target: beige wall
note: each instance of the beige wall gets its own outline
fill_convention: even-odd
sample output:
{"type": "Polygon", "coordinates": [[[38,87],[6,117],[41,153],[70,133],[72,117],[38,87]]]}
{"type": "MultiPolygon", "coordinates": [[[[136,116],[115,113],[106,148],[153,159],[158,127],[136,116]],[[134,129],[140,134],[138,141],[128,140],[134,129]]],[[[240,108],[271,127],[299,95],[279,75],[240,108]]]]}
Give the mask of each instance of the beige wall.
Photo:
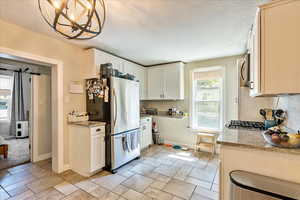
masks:
{"type": "MultiPolygon", "coordinates": [[[[1,29],[0,34],[0,46],[41,56],[55,59],[63,61],[63,68],[64,72],[63,79],[64,85],[60,86],[64,88],[64,111],[65,115],[74,109],[80,111],[85,110],[85,94],[69,94],[68,89],[70,81],[75,81],[79,80],[83,81],[82,73],[84,75],[84,71],[88,64],[88,55],[83,49],[65,42],[37,33],[31,31],[15,25],[7,23],[1,20],[0,21],[0,25],[1,29]]],[[[68,164],[69,159],[68,150],[69,145],[68,140],[69,133],[68,128],[66,117],[64,119],[64,163],[68,164]]]]}
{"type": "Polygon", "coordinates": [[[241,87],[239,90],[239,105],[240,103],[239,110],[239,118],[240,120],[253,121],[262,121],[263,117],[259,114],[259,110],[262,108],[268,108],[272,109],[273,107],[273,103],[274,99],[271,97],[250,97],[249,94],[250,93],[249,88],[245,87],[241,87]]]}

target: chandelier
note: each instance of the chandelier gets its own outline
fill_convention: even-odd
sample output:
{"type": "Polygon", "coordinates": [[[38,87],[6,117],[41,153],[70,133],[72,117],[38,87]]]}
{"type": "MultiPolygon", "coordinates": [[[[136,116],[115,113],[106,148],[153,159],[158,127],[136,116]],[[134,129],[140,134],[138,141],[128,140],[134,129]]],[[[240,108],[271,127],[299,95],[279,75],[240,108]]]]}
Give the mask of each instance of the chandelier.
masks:
{"type": "Polygon", "coordinates": [[[90,39],[95,37],[101,33],[105,20],[105,7],[104,0],[38,0],[39,8],[43,18],[54,30],[62,35],[68,39],[72,39],[83,40],[90,39]]]}

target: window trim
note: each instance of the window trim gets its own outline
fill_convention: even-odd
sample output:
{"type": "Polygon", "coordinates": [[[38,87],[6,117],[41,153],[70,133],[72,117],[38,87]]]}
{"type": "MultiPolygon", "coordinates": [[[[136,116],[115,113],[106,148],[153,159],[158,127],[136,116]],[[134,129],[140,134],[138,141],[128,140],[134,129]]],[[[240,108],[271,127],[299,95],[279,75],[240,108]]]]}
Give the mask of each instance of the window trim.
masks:
{"type": "Polygon", "coordinates": [[[7,117],[3,117],[1,118],[0,116],[0,121],[3,122],[10,122],[11,120],[11,114],[12,104],[12,100],[13,84],[14,84],[13,81],[14,76],[12,75],[0,74],[0,78],[2,77],[6,78],[9,77],[12,88],[11,86],[10,91],[10,99],[8,101],[8,115],[7,117]]]}
{"type": "Polygon", "coordinates": [[[190,121],[190,126],[193,132],[201,131],[204,132],[218,132],[222,131],[224,127],[223,127],[225,115],[224,110],[226,109],[224,108],[225,102],[225,92],[224,94],[225,86],[225,67],[221,66],[211,66],[209,67],[199,67],[194,69],[190,71],[190,121]],[[220,127],[219,129],[215,129],[202,127],[196,127],[194,126],[194,122],[196,118],[192,115],[194,115],[194,99],[195,95],[194,86],[194,73],[197,72],[202,72],[217,71],[220,70],[222,74],[220,78],[222,83],[220,88],[221,88],[220,108],[220,127]]]}

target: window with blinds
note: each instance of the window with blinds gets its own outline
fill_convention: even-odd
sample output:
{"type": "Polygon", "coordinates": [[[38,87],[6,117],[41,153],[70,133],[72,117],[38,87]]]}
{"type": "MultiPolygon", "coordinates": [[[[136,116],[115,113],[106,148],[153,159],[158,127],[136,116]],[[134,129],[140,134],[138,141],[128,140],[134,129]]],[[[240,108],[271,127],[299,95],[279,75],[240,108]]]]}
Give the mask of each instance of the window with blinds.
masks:
{"type": "Polygon", "coordinates": [[[12,91],[12,86],[13,82],[12,80],[12,76],[4,75],[0,75],[0,120],[9,120],[10,118],[11,97],[12,91]]]}
{"type": "Polygon", "coordinates": [[[202,130],[218,130],[222,129],[222,121],[223,115],[222,111],[223,95],[222,87],[223,83],[223,74],[222,70],[218,68],[217,70],[211,71],[203,71],[196,70],[193,72],[192,81],[193,92],[192,93],[192,125],[193,129],[202,130]]]}

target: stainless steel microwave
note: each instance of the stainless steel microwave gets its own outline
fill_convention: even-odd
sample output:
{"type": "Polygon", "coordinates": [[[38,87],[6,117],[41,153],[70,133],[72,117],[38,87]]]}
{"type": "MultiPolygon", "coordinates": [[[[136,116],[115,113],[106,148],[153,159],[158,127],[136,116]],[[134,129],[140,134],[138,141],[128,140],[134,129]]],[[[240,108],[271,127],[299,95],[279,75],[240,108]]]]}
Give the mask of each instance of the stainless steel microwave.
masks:
{"type": "Polygon", "coordinates": [[[250,81],[250,53],[246,53],[242,58],[239,71],[240,71],[240,87],[249,87],[250,81]]]}

